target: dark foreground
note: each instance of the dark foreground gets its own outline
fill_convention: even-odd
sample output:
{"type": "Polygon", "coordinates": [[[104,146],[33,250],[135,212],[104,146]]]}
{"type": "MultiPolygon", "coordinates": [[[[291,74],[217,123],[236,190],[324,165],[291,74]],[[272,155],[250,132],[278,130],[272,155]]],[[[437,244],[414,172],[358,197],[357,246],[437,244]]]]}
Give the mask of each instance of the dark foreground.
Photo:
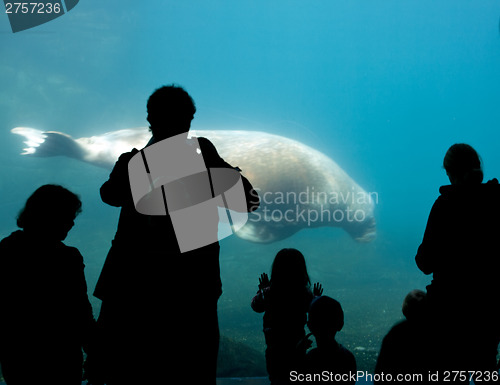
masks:
{"type": "MultiPolygon", "coordinates": [[[[239,378],[217,378],[217,385],[269,385],[269,380],[265,377],[243,377],[239,378]]],[[[367,384],[371,384],[371,382],[366,382],[358,381],[357,384],[361,384],[363,383],[367,384]]],[[[0,382],[0,385],[6,385],[5,382],[0,382]]],[[[86,385],[86,382],[82,382],[82,385],[86,385]]]]}
{"type": "MultiPolygon", "coordinates": [[[[246,378],[221,378],[217,379],[217,385],[269,385],[269,381],[267,378],[263,377],[250,377],[246,378]]],[[[6,383],[0,381],[0,385],[6,385],[6,383]]],[[[82,385],[87,385],[87,382],[82,382],[82,385]]]]}
{"type": "MultiPolygon", "coordinates": [[[[269,380],[265,377],[246,377],[244,378],[221,378],[217,379],[217,385],[269,385],[269,380]]],[[[371,382],[363,381],[358,381],[357,384],[371,384],[371,382]]]]}

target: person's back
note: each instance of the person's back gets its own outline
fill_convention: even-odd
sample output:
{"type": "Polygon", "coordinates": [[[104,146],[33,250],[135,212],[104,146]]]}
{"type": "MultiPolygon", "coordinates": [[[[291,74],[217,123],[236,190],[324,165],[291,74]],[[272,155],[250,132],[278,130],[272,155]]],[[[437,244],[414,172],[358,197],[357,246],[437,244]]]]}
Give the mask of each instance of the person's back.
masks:
{"type": "Polygon", "coordinates": [[[415,257],[417,265],[425,274],[433,274],[433,281],[431,285],[428,300],[433,301],[433,294],[448,290],[451,292],[462,286],[467,289],[459,296],[452,296],[461,300],[466,296],[473,295],[492,283],[492,278],[500,266],[499,252],[496,248],[496,237],[500,230],[500,222],[491,219],[500,215],[500,186],[496,178],[482,185],[483,174],[479,157],[473,148],[465,144],[457,144],[450,147],[446,155],[443,163],[451,184],[440,188],[440,195],[434,204],[430,214],[423,240],[415,257]]]}
{"type": "Polygon", "coordinates": [[[379,377],[383,380],[376,382],[391,382],[399,376],[407,376],[407,383],[429,383],[429,366],[432,360],[431,336],[429,335],[428,324],[428,316],[426,300],[426,293],[420,290],[413,290],[405,297],[402,308],[405,319],[395,324],[386,335],[382,342],[375,369],[375,374],[386,375],[379,377]]]}
{"type": "Polygon", "coordinates": [[[500,185],[494,180],[484,184],[459,186],[453,185],[443,186],[439,189],[441,194],[436,201],[430,214],[428,235],[424,240],[419,248],[416,258],[417,265],[425,273],[433,273],[433,288],[439,286],[439,290],[453,289],[462,285],[466,285],[467,289],[463,294],[468,295],[479,290],[483,287],[494,283],[494,278],[500,266],[500,252],[495,248],[496,238],[500,230],[500,224],[492,219],[500,215],[500,185]]]}
{"type": "Polygon", "coordinates": [[[82,374],[82,346],[88,347],[94,325],[91,306],[87,296],[87,288],[85,280],[83,258],[76,248],[65,246],[62,241],[73,224],[73,220],[81,204],[75,195],[59,186],[48,185],[40,188],[30,198],[18,221],[19,226],[23,229],[14,232],[0,242],[0,305],[2,309],[2,316],[0,320],[0,360],[7,383],[20,383],[25,384],[43,382],[43,378],[53,384],[81,384],[82,374]],[[67,205],[67,209],[57,208],[58,204],[62,206],[67,205]],[[70,202],[64,201],[69,197],[70,202]]]}
{"type": "MultiPolygon", "coordinates": [[[[310,283],[306,268],[304,256],[297,249],[282,249],[277,254],[273,262],[270,282],[266,273],[261,275],[258,294],[252,299],[251,306],[253,310],[260,313],[264,312],[263,323],[264,334],[267,347],[266,352],[266,360],[267,370],[272,384],[288,383],[291,370],[297,367],[304,353],[297,345],[305,336],[305,326],[307,319],[307,312],[310,303],[313,298],[313,293],[310,288],[310,283]]],[[[320,289],[315,284],[315,291],[320,289]]]]}
{"type": "Polygon", "coordinates": [[[448,351],[436,359],[436,363],[441,369],[458,368],[465,370],[493,370],[496,364],[495,360],[497,347],[500,337],[498,327],[500,320],[498,313],[491,304],[496,302],[496,284],[500,267],[500,257],[496,242],[500,228],[498,221],[492,219],[500,215],[500,187],[496,179],[485,184],[481,184],[483,176],[479,157],[473,148],[465,144],[457,144],[450,147],[444,159],[444,166],[452,185],[440,187],[441,194],[432,207],[422,242],[415,258],[418,267],[426,274],[433,274],[433,281],[427,288],[429,310],[434,318],[433,327],[435,335],[434,342],[438,344],[441,351],[448,351]]]}
{"type": "Polygon", "coordinates": [[[319,375],[319,378],[323,378],[324,383],[325,382],[331,381],[332,377],[336,382],[345,383],[350,383],[354,384],[356,376],[357,368],[354,355],[349,350],[339,343],[331,343],[329,344],[314,348],[307,352],[304,365],[307,373],[319,375]],[[328,376],[321,376],[322,373],[328,373],[328,376]]]}
{"type": "MultiPolygon", "coordinates": [[[[314,299],[309,310],[308,326],[316,341],[317,347],[308,351],[305,360],[304,367],[306,372],[312,374],[319,376],[325,372],[329,374],[329,378],[341,383],[348,383],[355,384],[354,380],[357,368],[354,355],[347,349],[336,341],[336,334],[343,328],[344,322],[344,316],[342,308],[339,302],[332,298],[327,296],[322,296],[314,299]]],[[[328,382],[328,376],[322,380],[328,382]]]]}
{"type": "MultiPolygon", "coordinates": [[[[118,228],[95,289],[94,295],[103,301],[98,322],[102,345],[101,353],[90,358],[90,377],[107,380],[111,383],[136,382],[140,383],[164,381],[167,377],[173,382],[184,381],[192,368],[197,368],[196,379],[206,384],[215,383],[216,366],[219,335],[217,315],[217,301],[222,292],[219,265],[219,246],[217,235],[219,221],[217,207],[209,207],[215,211],[207,230],[211,236],[211,242],[182,253],[178,239],[179,235],[190,235],[176,233],[171,207],[190,194],[196,195],[198,186],[186,184],[172,177],[181,174],[183,165],[177,155],[188,162],[202,157],[205,168],[222,168],[236,170],[221,158],[209,139],[198,138],[199,148],[191,144],[195,142],[187,137],[196,110],[193,100],[183,88],[172,85],[158,88],[148,99],[147,108],[152,137],[146,148],[122,154],[100,191],[103,202],[121,208],[118,228]],[[144,214],[137,210],[129,167],[134,156],[141,160],[139,180],[146,182],[146,199],[154,197],[156,192],[161,191],[164,211],[160,213],[144,214]],[[179,185],[188,186],[171,199],[168,195],[170,183],[164,183],[150,191],[151,184],[173,178],[179,185]],[[161,144],[176,143],[174,159],[167,163],[158,154],[168,152],[161,144]],[[151,174],[154,166],[166,173],[153,183],[151,174]],[[148,159],[146,153],[153,148],[160,149],[148,159]]],[[[249,182],[241,175],[246,197],[257,197],[249,182]]],[[[253,198],[255,207],[248,202],[248,212],[258,207],[258,198],[253,198]]]]}

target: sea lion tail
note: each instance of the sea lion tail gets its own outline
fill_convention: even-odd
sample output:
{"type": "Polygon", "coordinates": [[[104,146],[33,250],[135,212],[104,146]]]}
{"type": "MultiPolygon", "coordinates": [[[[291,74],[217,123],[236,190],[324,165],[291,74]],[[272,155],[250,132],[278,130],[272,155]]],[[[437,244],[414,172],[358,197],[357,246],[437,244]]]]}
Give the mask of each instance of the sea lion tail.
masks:
{"type": "Polygon", "coordinates": [[[83,150],[79,144],[70,136],[61,132],[51,131],[42,131],[37,129],[25,127],[16,127],[11,130],[12,133],[23,136],[25,139],[24,143],[29,147],[23,149],[22,155],[30,155],[38,157],[65,156],[75,158],[81,158],[83,155],[83,150]]]}

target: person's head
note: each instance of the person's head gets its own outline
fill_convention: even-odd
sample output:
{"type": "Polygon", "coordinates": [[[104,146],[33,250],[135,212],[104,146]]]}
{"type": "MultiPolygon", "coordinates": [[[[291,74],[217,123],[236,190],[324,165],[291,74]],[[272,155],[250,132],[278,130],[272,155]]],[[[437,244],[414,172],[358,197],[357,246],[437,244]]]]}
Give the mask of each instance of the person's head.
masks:
{"type": "Polygon", "coordinates": [[[285,248],[278,252],[273,262],[271,270],[271,283],[273,287],[282,288],[298,288],[298,289],[310,286],[310,281],[307,270],[304,255],[299,251],[292,248],[285,248]]]}
{"type": "Polygon", "coordinates": [[[416,320],[420,319],[424,317],[426,312],[426,293],[423,291],[418,289],[414,289],[407,294],[402,305],[402,312],[406,319],[411,320],[416,320]]]}
{"type": "Polygon", "coordinates": [[[309,329],[316,338],[317,342],[322,339],[327,339],[331,340],[335,338],[336,333],[342,329],[344,324],[344,315],[343,310],[339,302],[332,298],[327,296],[321,296],[315,298],[311,303],[309,310],[308,322],[307,323],[309,329]]]}
{"type": "Polygon", "coordinates": [[[443,166],[447,174],[452,185],[477,184],[481,183],[483,179],[483,174],[481,160],[474,148],[467,144],[463,143],[459,143],[451,146],[446,153],[443,162],[443,166]]]}
{"type": "Polygon", "coordinates": [[[147,119],[150,124],[150,128],[154,137],[158,140],[164,139],[188,132],[193,118],[196,111],[196,108],[193,100],[187,92],[182,87],[174,85],[163,86],[154,91],[147,101],[147,111],[148,115],[147,119]]]}
{"type": "Polygon", "coordinates": [[[82,204],[78,196],[61,186],[57,185],[48,184],[40,187],[28,198],[24,207],[20,212],[17,219],[17,223],[18,227],[28,232],[47,238],[58,240],[64,240],[67,234],[74,224],[74,220],[81,211],[82,204]]]}

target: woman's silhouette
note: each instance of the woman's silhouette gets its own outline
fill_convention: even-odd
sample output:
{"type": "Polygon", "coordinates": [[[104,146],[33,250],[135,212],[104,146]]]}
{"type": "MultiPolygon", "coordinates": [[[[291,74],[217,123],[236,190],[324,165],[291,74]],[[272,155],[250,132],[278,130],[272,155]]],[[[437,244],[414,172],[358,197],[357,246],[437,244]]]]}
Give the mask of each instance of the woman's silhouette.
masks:
{"type": "Polygon", "coordinates": [[[59,385],[82,385],[82,347],[88,347],[94,323],[91,307],[87,295],[83,258],[76,248],[67,246],[62,242],[73,225],[75,217],[81,210],[81,202],[77,196],[63,187],[55,185],[44,185],[35,191],[27,201],[17,220],[20,230],[14,232],[0,242],[0,361],[7,384],[26,384],[47,383],[59,385]]]}
{"type": "Polygon", "coordinates": [[[434,360],[437,370],[495,370],[500,321],[497,309],[498,289],[498,274],[500,270],[500,257],[498,247],[498,235],[500,231],[500,187],[496,178],[483,185],[483,173],[479,156],[475,150],[469,145],[461,143],[451,146],[445,156],[443,164],[451,184],[440,188],[440,195],[432,207],[423,239],[416,256],[417,266],[426,274],[433,274],[433,281],[427,288],[427,299],[431,316],[431,327],[434,332],[433,338],[436,355],[434,360]]]}

